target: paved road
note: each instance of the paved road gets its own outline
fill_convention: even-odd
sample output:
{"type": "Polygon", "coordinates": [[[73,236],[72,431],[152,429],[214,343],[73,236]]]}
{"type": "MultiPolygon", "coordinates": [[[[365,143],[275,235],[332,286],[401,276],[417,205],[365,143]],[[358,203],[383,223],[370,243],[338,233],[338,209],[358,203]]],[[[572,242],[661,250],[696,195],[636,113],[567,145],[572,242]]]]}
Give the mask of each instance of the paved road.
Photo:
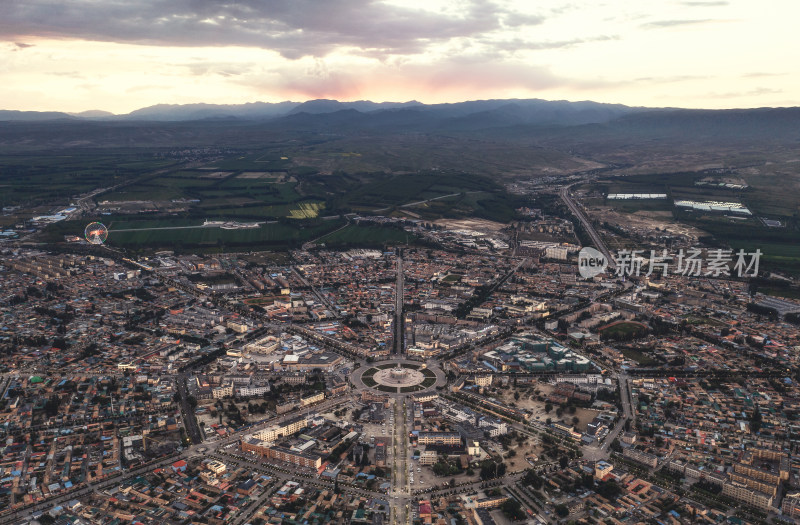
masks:
{"type": "Polygon", "coordinates": [[[560,197],[574,214],[580,221],[592,240],[596,248],[605,256],[608,263],[608,268],[613,270],[617,268],[615,261],[602,238],[597,232],[580,207],[572,198],[569,191],[572,185],[568,185],[560,190],[560,197]]]}
{"type": "Polygon", "coordinates": [[[397,260],[396,292],[395,317],[394,325],[395,329],[395,336],[394,353],[399,354],[403,354],[405,349],[404,346],[403,313],[404,291],[404,285],[403,264],[402,253],[398,251],[397,260]]]}
{"type": "Polygon", "coordinates": [[[177,390],[180,396],[180,405],[185,428],[189,437],[194,444],[200,444],[203,440],[203,436],[196,419],[194,411],[188,401],[188,394],[186,385],[187,377],[185,373],[180,373],[176,379],[176,384],[177,390]]]}
{"type": "Polygon", "coordinates": [[[14,523],[29,523],[31,514],[50,509],[56,506],[78,497],[84,496],[90,492],[96,492],[120,483],[129,478],[170,464],[184,457],[188,456],[188,452],[184,451],[183,453],[167,457],[146,466],[138,467],[132,470],[124,472],[101,481],[90,484],[58,496],[52,497],[28,507],[0,517],[0,525],[4,525],[14,523]]]}
{"type": "MultiPolygon", "coordinates": [[[[436,197],[419,201],[404,204],[397,206],[400,208],[411,207],[442,199],[461,195],[460,191],[459,193],[455,193],[436,197]]],[[[380,212],[389,210],[393,207],[388,207],[371,210],[374,212],[380,212]]],[[[482,191],[472,191],[467,193],[482,193],[482,191]]]]}
{"type": "Polygon", "coordinates": [[[306,279],[294,265],[292,264],[291,269],[304,285],[311,289],[311,290],[320,302],[327,307],[332,314],[337,318],[342,317],[338,310],[331,304],[329,300],[320,293],[314,286],[309,283],[306,279]]]}

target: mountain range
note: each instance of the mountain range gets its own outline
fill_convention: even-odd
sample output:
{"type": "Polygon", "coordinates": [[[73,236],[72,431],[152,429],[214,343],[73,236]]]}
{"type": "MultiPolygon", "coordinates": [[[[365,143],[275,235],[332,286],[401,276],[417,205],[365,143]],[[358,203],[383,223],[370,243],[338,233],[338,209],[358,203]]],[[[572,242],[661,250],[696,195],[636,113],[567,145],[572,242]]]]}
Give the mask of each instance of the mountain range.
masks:
{"type": "Polygon", "coordinates": [[[20,147],[111,146],[136,146],[247,144],[262,144],[266,141],[316,138],[325,141],[343,137],[364,138],[412,136],[436,137],[461,141],[468,148],[470,140],[499,142],[588,154],[613,149],[624,155],[633,147],[674,151],[678,148],[703,149],[720,146],[738,151],[754,145],[796,149],[800,141],[800,107],[717,110],[631,107],[617,104],[519,99],[482,100],[445,104],[425,104],[415,101],[401,103],[364,101],[348,102],[321,99],[303,102],[255,103],[236,105],[195,104],[150,106],[121,116],[99,111],[71,114],[60,112],[0,111],[0,146],[20,147]]]}
{"type": "Polygon", "coordinates": [[[346,111],[381,117],[394,116],[402,120],[421,118],[425,120],[454,119],[453,125],[458,128],[462,124],[468,127],[473,120],[504,125],[515,124],[552,124],[571,125],[606,122],[616,117],[645,109],[615,104],[605,104],[587,101],[582,102],[550,101],[535,99],[499,99],[440,104],[425,104],[415,101],[401,103],[362,101],[346,102],[324,99],[293,102],[288,101],[276,103],[257,102],[235,105],[201,104],[185,104],[181,105],[161,104],[135,110],[127,114],[116,115],[105,111],[93,110],[77,113],[0,110],[0,121],[38,121],[62,119],[70,120],[124,121],[176,122],[215,119],[261,121],[304,114],[311,115],[321,115],[346,111]]]}

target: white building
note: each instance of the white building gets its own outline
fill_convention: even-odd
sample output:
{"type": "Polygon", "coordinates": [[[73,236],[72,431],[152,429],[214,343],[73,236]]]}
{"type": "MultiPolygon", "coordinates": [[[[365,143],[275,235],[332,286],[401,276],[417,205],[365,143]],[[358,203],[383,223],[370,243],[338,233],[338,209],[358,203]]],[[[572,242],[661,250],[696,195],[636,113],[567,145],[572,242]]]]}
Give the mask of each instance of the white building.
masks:
{"type": "Polygon", "coordinates": [[[269,385],[245,385],[247,386],[242,386],[237,389],[237,394],[241,397],[248,397],[261,396],[265,393],[270,391],[269,385]]]}

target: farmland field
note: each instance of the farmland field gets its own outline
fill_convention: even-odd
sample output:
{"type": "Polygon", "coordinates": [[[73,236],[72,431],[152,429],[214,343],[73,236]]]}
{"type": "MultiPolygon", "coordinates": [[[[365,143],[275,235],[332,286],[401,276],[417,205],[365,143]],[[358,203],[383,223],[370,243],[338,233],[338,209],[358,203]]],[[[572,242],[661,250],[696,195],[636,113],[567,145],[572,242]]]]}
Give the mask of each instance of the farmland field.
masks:
{"type": "Polygon", "coordinates": [[[334,232],[319,239],[318,243],[324,243],[328,246],[381,246],[385,243],[400,243],[408,241],[413,243],[416,237],[396,228],[377,226],[350,225],[345,228],[334,232]]]}
{"type": "Polygon", "coordinates": [[[298,203],[296,208],[290,210],[288,217],[295,219],[301,219],[316,218],[319,214],[320,210],[324,207],[324,203],[314,202],[301,202],[303,203],[298,203]]]}
{"type": "Polygon", "coordinates": [[[59,202],[66,207],[70,197],[102,187],[107,187],[134,179],[141,174],[168,166],[174,162],[162,159],[154,159],[152,155],[139,152],[119,151],[110,151],[101,153],[81,151],[56,153],[23,154],[0,154],[0,205],[7,206],[23,204],[32,205],[59,202]]]}
{"type": "Polygon", "coordinates": [[[590,206],[607,206],[624,213],[633,213],[637,211],[670,211],[674,219],[708,233],[718,244],[748,251],[759,249],[763,252],[762,263],[766,268],[800,273],[800,251],[797,247],[800,242],[800,225],[797,218],[800,208],[800,201],[793,179],[784,177],[742,175],[742,179],[750,186],[745,189],[730,189],[695,185],[695,182],[709,178],[709,174],[702,172],[681,172],[615,177],[580,186],[589,193],[584,202],[590,206]],[[703,201],[712,200],[743,203],[753,213],[753,217],[742,217],[730,218],[720,213],[706,213],[675,208],[671,202],[675,199],[682,199],[703,201]],[[668,200],[609,200],[604,197],[609,193],[667,193],[668,200]],[[765,217],[780,220],[784,228],[767,228],[757,217],[765,217]]]}
{"type": "MultiPolygon", "coordinates": [[[[203,220],[184,218],[167,218],[138,220],[130,218],[115,220],[101,217],[96,219],[110,226],[108,239],[106,243],[109,247],[127,248],[139,250],[176,249],[180,251],[195,248],[210,248],[229,249],[240,248],[249,250],[270,249],[284,249],[296,246],[341,227],[345,221],[337,220],[320,221],[312,219],[300,220],[283,219],[282,221],[264,224],[257,228],[235,229],[224,229],[217,227],[202,227],[203,220]]],[[[52,242],[60,241],[64,235],[81,235],[86,221],[65,221],[49,226],[42,239],[52,242]]]]}
{"type": "Polygon", "coordinates": [[[282,224],[265,224],[258,228],[231,230],[216,228],[208,228],[161,230],[153,230],[130,232],[120,232],[109,238],[108,245],[115,246],[149,247],[156,246],[168,246],[174,244],[187,246],[194,245],[213,245],[224,244],[228,246],[280,246],[295,245],[324,233],[342,224],[335,221],[329,221],[319,224],[306,226],[302,223],[282,224]]]}

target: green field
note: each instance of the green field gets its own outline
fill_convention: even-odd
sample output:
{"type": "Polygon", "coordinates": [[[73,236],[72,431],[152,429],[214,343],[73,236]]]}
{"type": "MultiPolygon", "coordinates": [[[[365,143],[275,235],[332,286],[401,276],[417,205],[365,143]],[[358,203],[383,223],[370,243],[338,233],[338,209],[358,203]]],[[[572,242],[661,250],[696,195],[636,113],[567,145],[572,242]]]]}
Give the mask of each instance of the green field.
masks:
{"type": "MultiPolygon", "coordinates": [[[[202,221],[184,218],[173,218],[138,220],[108,220],[102,217],[97,220],[110,226],[107,246],[143,250],[174,249],[180,251],[189,251],[196,249],[236,250],[285,249],[298,246],[305,242],[341,227],[345,222],[341,220],[287,220],[262,225],[258,228],[229,230],[216,227],[181,228],[181,226],[192,226],[201,225],[202,221]],[[141,229],[141,231],[119,231],[125,229],[141,229]]],[[[43,236],[43,240],[54,242],[62,240],[64,235],[82,235],[85,224],[92,221],[64,221],[50,226],[43,236]]]]}
{"type": "Polygon", "coordinates": [[[599,333],[605,336],[612,336],[616,335],[623,336],[639,336],[643,335],[647,332],[647,328],[640,323],[623,321],[621,322],[617,322],[599,330],[599,333]]]}
{"type": "Polygon", "coordinates": [[[751,253],[758,249],[762,251],[759,274],[764,276],[764,269],[774,268],[787,270],[796,273],[800,273],[800,245],[797,244],[798,240],[786,239],[785,242],[760,242],[749,239],[742,239],[730,238],[730,243],[734,250],[744,249],[746,253],[751,253]]]}
{"type": "Polygon", "coordinates": [[[173,164],[174,161],[154,158],[152,154],[126,150],[96,152],[83,150],[54,153],[50,152],[39,152],[35,154],[0,154],[0,205],[5,206],[21,205],[33,206],[42,204],[65,205],[69,204],[70,198],[97,188],[106,187],[132,180],[145,173],[173,164]]]}
{"type": "Polygon", "coordinates": [[[107,244],[114,246],[149,247],[154,246],[181,245],[185,246],[198,245],[225,245],[229,247],[260,246],[279,246],[296,245],[322,234],[337,226],[336,220],[328,223],[314,225],[294,224],[265,224],[253,229],[229,230],[218,228],[175,229],[171,230],[154,230],[131,232],[121,232],[109,237],[107,244]]]}
{"type": "Polygon", "coordinates": [[[155,228],[183,226],[189,226],[202,225],[203,221],[197,219],[173,217],[168,217],[157,219],[143,219],[137,216],[121,218],[113,218],[113,216],[104,218],[100,216],[97,220],[105,225],[112,234],[115,230],[132,229],[155,228]]]}
{"type": "Polygon", "coordinates": [[[407,241],[413,243],[417,237],[397,228],[374,225],[361,225],[351,224],[345,228],[331,233],[320,238],[318,242],[330,247],[358,246],[367,247],[380,247],[387,243],[403,243],[407,241]]]}
{"type": "Polygon", "coordinates": [[[640,366],[653,366],[659,364],[656,360],[638,351],[628,348],[622,348],[621,353],[627,358],[637,362],[640,366]]]}
{"type": "Polygon", "coordinates": [[[453,218],[471,216],[506,222],[516,216],[514,210],[517,198],[507,194],[497,182],[489,178],[466,173],[448,172],[426,172],[391,176],[377,176],[335,200],[334,208],[366,213],[376,212],[387,214],[394,210],[408,210],[427,219],[446,217],[453,218]],[[423,202],[434,198],[438,200],[423,202]]]}
{"type": "Polygon", "coordinates": [[[314,202],[303,202],[297,203],[296,207],[290,210],[288,217],[295,219],[305,219],[318,217],[319,213],[324,207],[324,203],[314,202]]]}

